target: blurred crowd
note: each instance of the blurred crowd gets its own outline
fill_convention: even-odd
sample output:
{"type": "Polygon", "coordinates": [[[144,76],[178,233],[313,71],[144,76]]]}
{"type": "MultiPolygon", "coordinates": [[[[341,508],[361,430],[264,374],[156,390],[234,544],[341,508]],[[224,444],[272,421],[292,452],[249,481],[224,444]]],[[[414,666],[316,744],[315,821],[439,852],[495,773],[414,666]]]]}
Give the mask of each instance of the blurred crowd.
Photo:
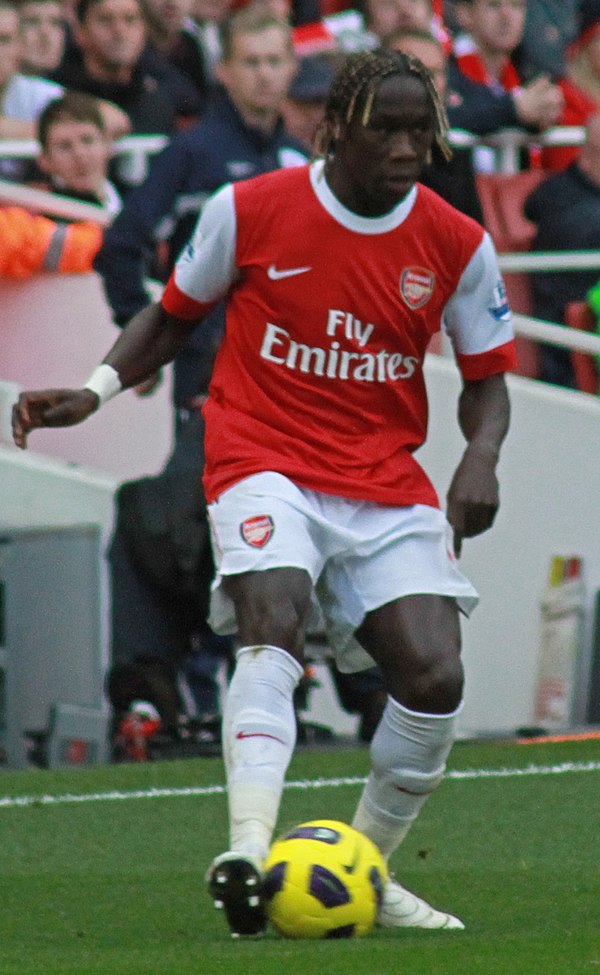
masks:
{"type": "MultiPolygon", "coordinates": [[[[518,173],[538,172],[539,180],[522,208],[531,225],[533,251],[600,249],[600,0],[233,0],[0,0],[0,276],[18,278],[40,272],[85,272],[94,269],[100,274],[116,324],[122,325],[148,301],[147,278],[165,281],[208,196],[224,183],[309,160],[335,69],[348,53],[381,46],[418,58],[430,69],[454,132],[467,132],[481,140],[511,128],[527,135],[519,154],[518,173]],[[133,165],[120,139],[162,135],[164,148],[148,157],[147,165],[133,165]],[[546,145],[541,136],[558,126],[585,128],[584,143],[546,145]],[[58,220],[48,209],[48,193],[78,204],[58,220]],[[17,206],[10,190],[17,184],[29,191],[17,206]],[[19,153],[20,140],[35,140],[36,150],[19,153]]],[[[173,738],[181,736],[181,675],[185,678],[198,726],[210,742],[220,709],[219,672],[231,661],[232,641],[217,639],[190,605],[175,604],[131,542],[132,509],[121,506],[110,553],[113,589],[111,674],[108,685],[115,712],[115,738],[126,757],[128,745],[118,737],[134,701],[156,710],[173,738]]],[[[160,488],[168,505],[172,471],[202,470],[202,451],[190,451],[190,430],[197,444],[199,419],[224,321],[219,307],[176,360],[173,390],[174,447],[160,488]]],[[[435,151],[422,180],[456,207],[487,226],[488,215],[480,187],[497,166],[493,148],[461,144],[448,161],[435,151]]],[[[567,303],[586,300],[600,276],[595,270],[531,276],[531,312],[545,321],[565,324],[567,303]]],[[[368,741],[384,703],[376,673],[353,686],[336,674],[342,704],[361,716],[360,736],[368,741]]],[[[537,377],[566,386],[577,386],[568,351],[541,346],[537,377]]],[[[137,392],[150,395],[159,375],[137,392]]],[[[140,493],[138,517],[143,520],[146,495],[140,493]]],[[[182,524],[198,512],[182,511],[182,524]]]]}

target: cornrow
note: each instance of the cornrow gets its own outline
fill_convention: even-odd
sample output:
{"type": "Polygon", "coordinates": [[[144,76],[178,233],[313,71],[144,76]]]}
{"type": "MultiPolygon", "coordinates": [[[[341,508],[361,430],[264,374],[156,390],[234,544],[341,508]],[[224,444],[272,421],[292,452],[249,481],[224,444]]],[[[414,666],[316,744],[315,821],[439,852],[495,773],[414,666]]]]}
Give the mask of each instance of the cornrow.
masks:
{"type": "Polygon", "coordinates": [[[333,152],[342,124],[349,125],[356,114],[358,105],[363,102],[361,121],[363,126],[368,125],[377,88],[385,78],[395,75],[404,76],[414,75],[421,79],[424,85],[434,113],[434,137],[445,159],[450,159],[452,154],[448,142],[449,125],[446,111],[430,72],[420,61],[405,53],[380,51],[365,51],[358,54],[348,56],[333,82],[325,107],[324,115],[315,135],[314,144],[314,156],[327,158],[333,152]]]}

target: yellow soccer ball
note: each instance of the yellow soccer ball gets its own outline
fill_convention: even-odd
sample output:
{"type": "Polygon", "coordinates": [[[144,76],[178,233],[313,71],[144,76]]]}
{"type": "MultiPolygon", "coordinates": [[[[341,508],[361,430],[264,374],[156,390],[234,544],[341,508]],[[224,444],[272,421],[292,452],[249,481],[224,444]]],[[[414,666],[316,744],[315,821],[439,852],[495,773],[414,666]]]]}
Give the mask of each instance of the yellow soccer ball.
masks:
{"type": "Polygon", "coordinates": [[[363,936],[373,928],[388,877],[386,864],[378,849],[366,836],[347,824],[332,820],[316,820],[296,826],[272,845],[265,864],[265,890],[267,916],[280,935],[291,938],[346,938],[363,936]]]}

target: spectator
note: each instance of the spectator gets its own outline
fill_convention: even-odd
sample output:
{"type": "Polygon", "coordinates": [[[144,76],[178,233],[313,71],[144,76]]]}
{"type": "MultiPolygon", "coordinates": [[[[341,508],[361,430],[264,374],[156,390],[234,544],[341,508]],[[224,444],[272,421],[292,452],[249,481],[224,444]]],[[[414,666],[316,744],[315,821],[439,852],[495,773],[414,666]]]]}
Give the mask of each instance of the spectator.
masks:
{"type": "MultiPolygon", "coordinates": [[[[286,133],[279,113],[296,67],[292,52],[289,24],[258,8],[248,7],[226,19],[221,27],[222,58],[216,70],[223,89],[213,95],[201,124],[175,136],[168,147],[154,160],[147,180],[128,197],[121,213],[108,232],[96,262],[117,322],[121,324],[150,302],[144,286],[157,240],[163,238],[169,253],[162,272],[167,273],[191,233],[205,200],[222,184],[306,160],[302,146],[286,133]]],[[[136,569],[126,543],[124,526],[118,524],[110,546],[109,560],[112,579],[113,662],[119,666],[140,656],[183,660],[197,672],[187,679],[197,686],[203,680],[203,710],[218,710],[218,687],[214,678],[223,658],[223,647],[206,629],[200,638],[201,652],[189,656],[190,640],[198,642],[198,622],[191,629],[184,618],[136,569]],[[132,602],[130,594],[134,585],[137,598],[132,602]],[[212,702],[210,706],[209,684],[212,688],[212,702]],[[148,622],[158,618],[159,626],[148,622]]],[[[181,469],[203,459],[189,456],[190,428],[201,421],[197,408],[205,397],[223,327],[223,309],[219,307],[192,337],[175,361],[173,394],[176,418],[174,451],[166,470],[181,469]]],[[[197,444],[201,431],[190,439],[197,444]]]]}
{"type": "Polygon", "coordinates": [[[146,51],[146,31],[139,0],[78,0],[75,37],[79,50],[72,51],[64,61],[57,75],[59,81],[72,90],[83,91],[114,104],[127,116],[131,131],[138,134],[172,133],[178,118],[188,118],[198,112],[200,101],[193,84],[157,52],[146,51]]]}
{"type": "Polygon", "coordinates": [[[38,165],[47,176],[47,182],[41,188],[103,207],[98,213],[99,220],[78,221],[58,220],[17,207],[0,208],[0,276],[19,278],[44,271],[55,271],[65,273],[84,273],[93,271],[93,260],[101,245],[103,218],[114,216],[120,205],[119,196],[106,178],[110,146],[106,137],[102,113],[95,99],[76,93],[69,93],[50,103],[39,117],[36,134],[42,147],[38,165]]]}
{"type": "Polygon", "coordinates": [[[527,79],[534,77],[541,72],[556,79],[565,72],[565,52],[576,33],[576,14],[580,0],[528,0],[526,22],[523,37],[516,55],[521,76],[527,79]]]}
{"type": "MultiPolygon", "coordinates": [[[[290,31],[287,23],[250,6],[229,17],[222,26],[223,54],[216,71],[222,86],[213,96],[205,117],[199,125],[174,137],[168,147],[154,159],[148,179],[129,196],[122,212],[111,228],[97,262],[116,321],[121,324],[149,302],[143,283],[150,269],[157,241],[162,240],[168,245],[168,269],[189,238],[205,200],[224,183],[304,161],[306,152],[303,146],[286,133],[280,113],[296,68],[291,48],[290,31]]],[[[175,397],[178,405],[186,408],[190,397],[198,392],[183,372],[176,380],[175,397]]]]}
{"type": "Polygon", "coordinates": [[[295,51],[301,56],[317,53],[353,52],[377,48],[391,34],[399,30],[418,29],[430,31],[445,41],[449,39],[437,10],[433,11],[432,0],[357,0],[352,9],[342,9],[321,18],[318,22],[301,25],[294,32],[295,51]]]}
{"type": "Polygon", "coordinates": [[[44,188],[102,206],[113,218],[121,208],[121,199],[115,187],[107,178],[108,165],[111,154],[111,141],[107,136],[103,116],[97,99],[83,93],[71,92],[49,104],[39,118],[37,132],[41,150],[38,160],[38,167],[48,180],[44,188]]]}
{"type": "Polygon", "coordinates": [[[308,154],[312,152],[313,141],[317,128],[323,117],[325,103],[334,75],[333,61],[329,55],[313,55],[299,59],[299,67],[286,98],[282,105],[282,112],[287,130],[303,144],[308,154]]]}
{"type": "MultiPolygon", "coordinates": [[[[600,113],[590,119],[587,128],[587,137],[579,158],[565,170],[552,176],[537,187],[525,202],[525,215],[538,227],[531,249],[538,251],[600,250],[600,113]]],[[[532,273],[533,313],[539,319],[565,325],[565,307],[568,302],[584,300],[589,289],[597,282],[598,270],[568,270],[532,273]]],[[[540,379],[568,387],[576,386],[569,351],[557,347],[542,345],[540,352],[540,379]]]]}
{"type": "Polygon", "coordinates": [[[61,62],[64,54],[66,41],[66,24],[63,0],[22,0],[18,4],[22,45],[22,57],[20,69],[24,74],[52,79],[61,62]]]}
{"type": "Polygon", "coordinates": [[[93,221],[67,223],[55,220],[40,214],[34,214],[21,207],[0,207],[0,277],[19,279],[43,272],[86,273],[92,271],[92,262],[102,242],[102,227],[93,221]]]}
{"type": "MultiPolygon", "coordinates": [[[[443,156],[438,146],[434,145],[432,152],[432,160],[423,167],[420,181],[431,188],[455,207],[483,224],[483,213],[477,190],[471,149],[454,149],[450,159],[443,156]]],[[[392,34],[385,45],[388,49],[402,52],[416,58],[432,72],[433,80],[445,104],[448,95],[447,70],[448,57],[442,43],[430,32],[413,29],[392,34]]]]}
{"type": "MultiPolygon", "coordinates": [[[[10,0],[0,0],[0,138],[16,139],[21,138],[34,138],[37,118],[44,107],[52,100],[63,94],[63,88],[45,79],[29,77],[20,72],[22,49],[19,14],[17,9],[10,0]]],[[[10,171],[3,167],[2,175],[6,177],[10,171]]],[[[14,176],[19,179],[19,173],[14,176]]]]}
{"type": "Polygon", "coordinates": [[[202,50],[191,28],[190,19],[192,0],[142,0],[142,8],[145,20],[149,42],[165,58],[191,80],[201,97],[201,108],[206,100],[209,83],[209,77],[202,50]]]}
{"type": "Polygon", "coordinates": [[[373,33],[382,41],[395,31],[413,29],[430,30],[433,16],[431,0],[363,0],[363,11],[366,28],[373,33]]]}
{"type": "MultiPolygon", "coordinates": [[[[576,37],[567,49],[565,75],[559,80],[564,99],[564,107],[558,124],[573,126],[585,126],[590,117],[600,111],[600,0],[581,0],[578,13],[576,37]]],[[[543,164],[545,169],[557,171],[565,168],[579,156],[580,146],[562,146],[553,148],[546,148],[543,153],[543,164]]]]}
{"type": "MultiPolygon", "coordinates": [[[[535,131],[541,131],[556,123],[560,116],[563,105],[562,93],[547,75],[541,75],[524,85],[511,58],[523,36],[526,13],[526,0],[460,0],[454,5],[461,23],[468,33],[457,38],[454,45],[457,68],[473,82],[486,85],[497,95],[509,93],[512,97],[520,124],[535,131]]],[[[478,156],[478,167],[490,168],[481,152],[478,156]]]]}
{"type": "Polygon", "coordinates": [[[215,69],[221,57],[221,52],[219,34],[219,24],[228,16],[233,0],[192,0],[191,15],[186,27],[194,37],[200,49],[210,83],[215,84],[215,69]]]}

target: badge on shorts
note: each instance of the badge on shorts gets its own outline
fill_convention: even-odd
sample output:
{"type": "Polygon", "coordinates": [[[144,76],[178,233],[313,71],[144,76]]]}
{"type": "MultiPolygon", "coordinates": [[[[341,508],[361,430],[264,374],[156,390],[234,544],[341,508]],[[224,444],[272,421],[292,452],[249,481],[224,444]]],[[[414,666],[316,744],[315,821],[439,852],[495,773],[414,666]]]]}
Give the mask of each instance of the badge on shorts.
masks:
{"type": "Polygon", "coordinates": [[[416,310],[426,304],[433,294],[435,278],[433,272],[427,269],[413,266],[404,268],[401,274],[400,281],[400,294],[406,305],[411,309],[416,310]]]}
{"type": "Polygon", "coordinates": [[[274,530],[274,522],[271,516],[263,514],[251,517],[242,522],[240,529],[242,537],[247,544],[253,547],[260,548],[265,546],[273,534],[274,530]]]}

